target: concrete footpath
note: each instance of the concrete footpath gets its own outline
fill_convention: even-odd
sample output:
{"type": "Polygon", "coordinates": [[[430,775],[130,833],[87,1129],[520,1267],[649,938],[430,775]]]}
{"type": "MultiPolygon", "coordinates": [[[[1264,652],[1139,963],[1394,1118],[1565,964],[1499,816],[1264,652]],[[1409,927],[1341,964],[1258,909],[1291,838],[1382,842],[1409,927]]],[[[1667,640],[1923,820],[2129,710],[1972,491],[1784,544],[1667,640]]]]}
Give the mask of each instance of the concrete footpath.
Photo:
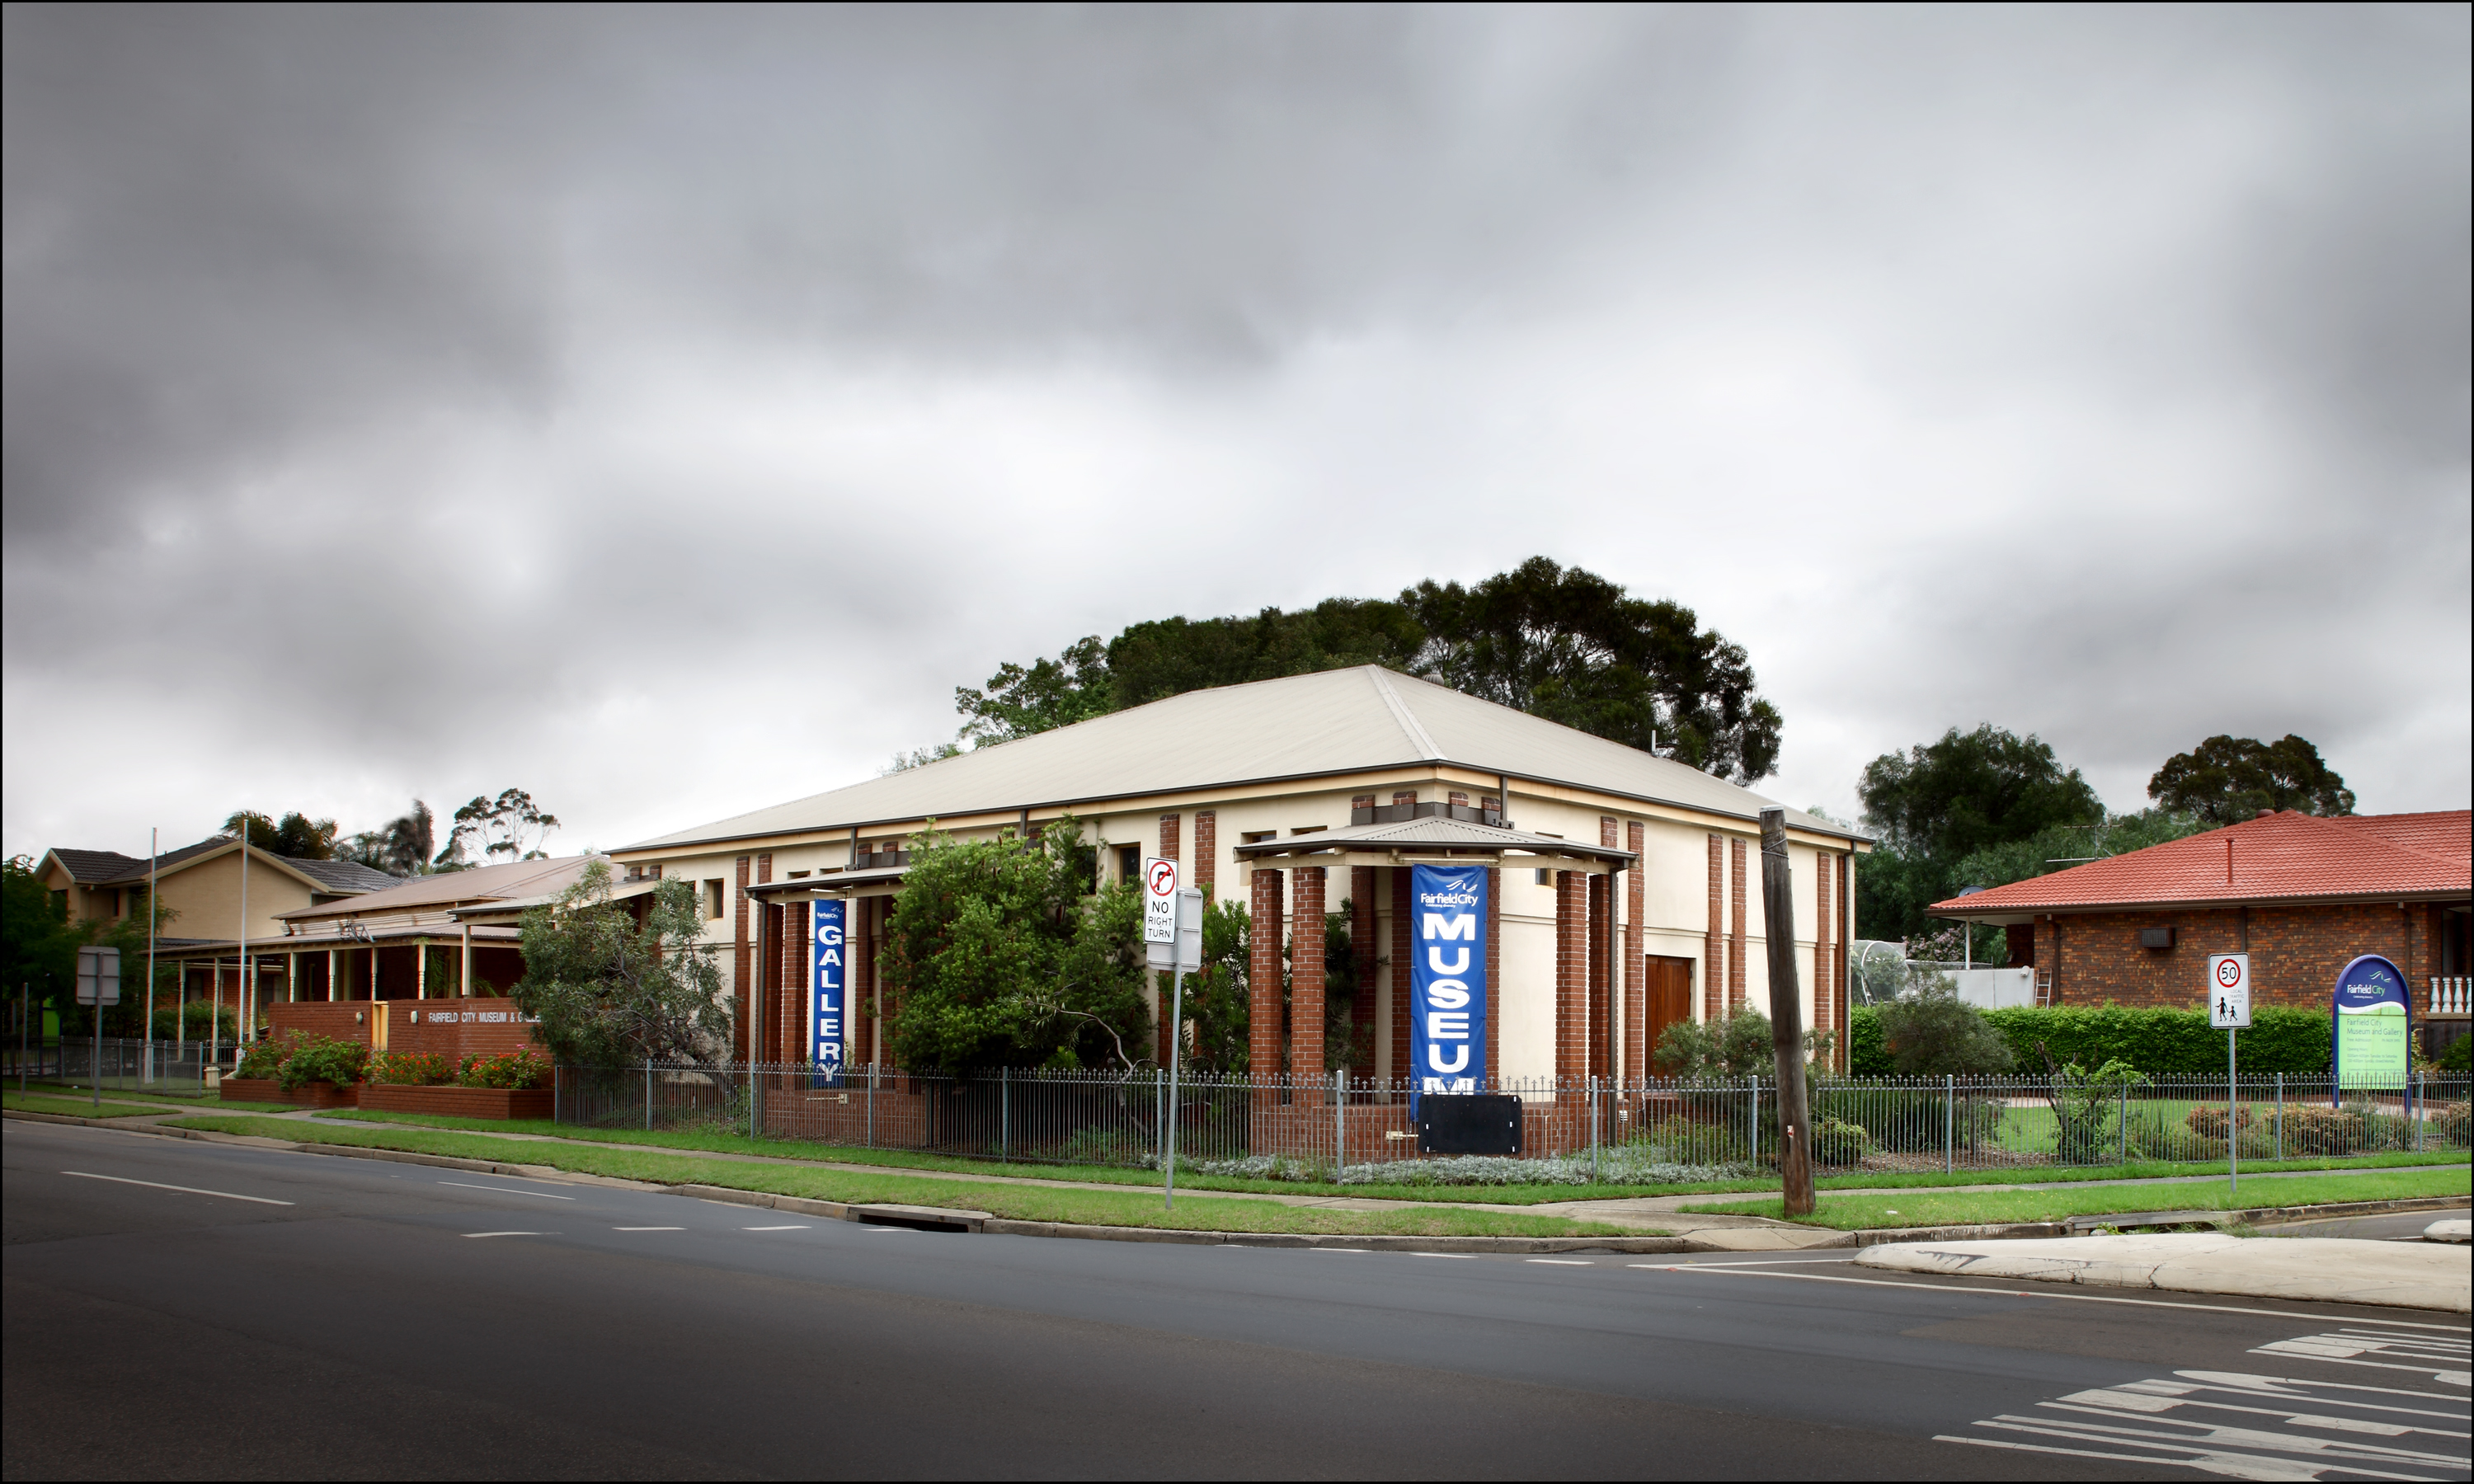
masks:
{"type": "Polygon", "coordinates": [[[2450,1244],[2308,1237],[2258,1241],[2216,1233],[2082,1236],[2061,1239],[1908,1242],[1869,1247],[1854,1259],[1859,1265],[1908,1272],[2121,1288],[2402,1306],[2462,1313],[2474,1311],[2474,1269],[2462,1250],[2450,1244]]]}

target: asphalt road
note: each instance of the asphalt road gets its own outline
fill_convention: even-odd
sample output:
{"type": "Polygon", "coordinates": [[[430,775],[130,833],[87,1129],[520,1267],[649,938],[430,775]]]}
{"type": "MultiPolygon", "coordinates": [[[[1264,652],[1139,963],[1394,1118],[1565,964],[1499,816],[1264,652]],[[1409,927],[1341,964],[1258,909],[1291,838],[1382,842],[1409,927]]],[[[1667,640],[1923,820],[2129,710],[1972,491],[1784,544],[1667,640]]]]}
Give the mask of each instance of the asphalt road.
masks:
{"type": "Polygon", "coordinates": [[[2466,1326],[2444,1315],[2242,1300],[2098,1302],[2098,1295],[1885,1274],[1810,1254],[1692,1261],[1599,1255],[1552,1260],[1070,1241],[874,1229],[654,1193],[7,1121],[0,1468],[8,1478],[198,1476],[1225,1475],[1765,1477],[2466,1477],[2466,1326]]]}

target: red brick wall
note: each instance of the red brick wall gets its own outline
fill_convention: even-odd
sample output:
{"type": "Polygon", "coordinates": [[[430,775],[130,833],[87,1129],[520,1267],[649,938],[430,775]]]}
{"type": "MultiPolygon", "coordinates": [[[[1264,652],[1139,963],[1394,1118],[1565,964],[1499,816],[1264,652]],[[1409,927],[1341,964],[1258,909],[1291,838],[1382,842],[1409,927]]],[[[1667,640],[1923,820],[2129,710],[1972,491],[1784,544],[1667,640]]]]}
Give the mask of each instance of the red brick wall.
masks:
{"type": "Polygon", "coordinates": [[[2374,904],[2234,908],[2064,916],[2036,922],[2034,936],[2037,973],[2052,975],[2055,1004],[2092,1006],[2112,1002],[2133,1007],[2196,1009],[2205,1002],[2205,961],[2211,953],[2247,951],[2251,957],[2254,1005],[2325,1009],[2338,972],[2356,956],[2374,952],[2392,958],[2417,986],[2426,974],[2427,940],[2421,905],[2374,904]],[[2141,928],[2175,927],[2175,945],[2168,950],[2140,947],[2141,928]]]}
{"type": "Polygon", "coordinates": [[[1833,859],[1827,853],[1816,854],[1816,917],[1809,1023],[1817,1033],[1830,1033],[1833,1024],[1834,996],[1831,988],[1833,911],[1833,859]]]}
{"type": "Polygon", "coordinates": [[[533,1025],[517,1019],[518,1008],[510,999],[487,998],[390,1001],[378,1005],[388,1017],[387,1050],[396,1053],[424,1053],[444,1055],[453,1061],[472,1056],[496,1056],[535,1045],[533,1025]]]}
{"type": "Polygon", "coordinates": [[[1589,991],[1584,1033],[1586,1048],[1584,1063],[1589,1075],[1608,1075],[1608,1029],[1610,1022],[1610,981],[1613,968],[1608,950],[1611,919],[1613,876],[1602,874],[1588,875],[1586,943],[1589,975],[1589,991]]]}
{"type": "Polygon", "coordinates": [[[1372,867],[1352,867],[1350,874],[1350,945],[1355,988],[1351,1017],[1353,1039],[1368,1048],[1365,1074],[1371,1075],[1375,1066],[1373,1052],[1377,1004],[1377,967],[1380,956],[1376,923],[1376,870],[1372,867]]]}
{"type": "Polygon", "coordinates": [[[742,1061],[748,1057],[747,1030],[751,990],[750,973],[751,968],[748,921],[749,899],[746,889],[750,881],[751,858],[743,855],[737,857],[735,864],[733,976],[734,1054],[742,1061]]]}
{"type": "Polygon", "coordinates": [[[1731,924],[1728,959],[1727,1003],[1729,1015],[1739,1013],[1745,1008],[1748,993],[1745,957],[1747,943],[1747,868],[1746,843],[1741,837],[1730,840],[1730,877],[1731,924]]]}
{"type": "MultiPolygon", "coordinates": [[[[1412,1033],[1410,982],[1414,961],[1412,882],[1411,867],[1385,867],[1391,878],[1393,924],[1390,977],[1391,1006],[1391,1069],[1395,1081],[1409,1077],[1409,1056],[1412,1033]]],[[[1488,1020],[1491,1037],[1496,1017],[1490,1014],[1488,1020]]]]}
{"type": "Polygon", "coordinates": [[[1197,811],[1195,818],[1194,865],[1194,884],[1204,893],[1206,904],[1216,899],[1216,811],[1197,811]]]}
{"type": "Polygon", "coordinates": [[[1558,871],[1553,877],[1556,893],[1555,950],[1556,1077],[1567,1082],[1587,1075],[1587,1005],[1589,875],[1571,871],[1558,871]]]}
{"type": "Polygon", "coordinates": [[[1290,1037],[1292,1076],[1304,1081],[1325,1076],[1325,959],[1326,867],[1295,868],[1296,889],[1290,954],[1290,1037]]]}
{"type": "Polygon", "coordinates": [[[1646,1074],[1645,1024],[1646,1020],[1643,921],[1645,909],[1645,873],[1642,868],[1645,844],[1645,826],[1636,821],[1626,826],[1626,847],[1636,858],[1627,875],[1624,965],[1626,975],[1623,1020],[1626,1051],[1621,1074],[1633,1079],[1646,1074]]]}
{"type": "Polygon", "coordinates": [[[277,1003],[268,1008],[272,1034],[278,1038],[317,1036],[348,1042],[366,1044],[373,1043],[368,1015],[376,1007],[371,1001],[277,1003]]]}
{"type": "Polygon", "coordinates": [[[1282,939],[1285,909],[1285,880],[1280,869],[1258,865],[1251,870],[1249,945],[1249,1071],[1256,1080],[1275,1077],[1283,1070],[1281,1022],[1282,939]]]}

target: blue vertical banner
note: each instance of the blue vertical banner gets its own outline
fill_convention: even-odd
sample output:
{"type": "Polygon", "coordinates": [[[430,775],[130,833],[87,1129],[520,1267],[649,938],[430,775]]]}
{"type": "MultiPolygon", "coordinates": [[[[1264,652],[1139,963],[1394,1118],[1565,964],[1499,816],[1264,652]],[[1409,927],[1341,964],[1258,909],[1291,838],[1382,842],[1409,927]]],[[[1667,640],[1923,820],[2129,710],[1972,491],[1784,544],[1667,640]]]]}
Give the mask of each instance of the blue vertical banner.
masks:
{"type": "Polygon", "coordinates": [[[811,1019],[813,1062],[818,1069],[818,1086],[837,1086],[843,1069],[846,1020],[845,902],[820,899],[811,903],[813,969],[811,984],[811,1019]]]}
{"type": "Polygon", "coordinates": [[[1413,866],[1414,960],[1411,975],[1411,1069],[1415,1091],[1471,1095],[1484,1088],[1489,1069],[1486,1065],[1488,875],[1485,867],[1413,866]]]}

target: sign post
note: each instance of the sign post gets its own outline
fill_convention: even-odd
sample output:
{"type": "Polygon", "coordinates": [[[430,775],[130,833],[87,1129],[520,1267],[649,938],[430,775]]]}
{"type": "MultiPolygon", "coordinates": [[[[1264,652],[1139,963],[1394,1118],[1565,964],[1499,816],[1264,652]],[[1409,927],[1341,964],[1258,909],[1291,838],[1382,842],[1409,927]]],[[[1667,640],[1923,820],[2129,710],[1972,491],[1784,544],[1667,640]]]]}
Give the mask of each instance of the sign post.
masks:
{"type": "Polygon", "coordinates": [[[120,999],[120,953],[118,948],[109,946],[81,946],[77,954],[77,1003],[94,1007],[94,1024],[91,1102],[99,1111],[100,1091],[100,1074],[101,1010],[107,1006],[116,1006],[120,999]]]}
{"type": "Polygon", "coordinates": [[[2215,954],[2209,958],[2209,1002],[2212,1028],[2223,1029],[2227,1035],[2228,1095],[2227,1125],[2229,1174],[2229,1195],[2238,1192],[2239,1092],[2235,1045],[2239,1029],[2250,1027],[2250,970],[2247,953],[2215,954]]]}
{"type": "Polygon", "coordinates": [[[1144,937],[1148,968],[1170,972],[1168,1098],[1161,1143],[1164,1179],[1164,1209],[1173,1210],[1176,1132],[1178,1116],[1178,1076],[1182,1040],[1182,986],[1185,975],[1200,968],[1202,905],[1201,891],[1178,888],[1178,864],[1172,858],[1147,857],[1143,868],[1144,937]]]}

